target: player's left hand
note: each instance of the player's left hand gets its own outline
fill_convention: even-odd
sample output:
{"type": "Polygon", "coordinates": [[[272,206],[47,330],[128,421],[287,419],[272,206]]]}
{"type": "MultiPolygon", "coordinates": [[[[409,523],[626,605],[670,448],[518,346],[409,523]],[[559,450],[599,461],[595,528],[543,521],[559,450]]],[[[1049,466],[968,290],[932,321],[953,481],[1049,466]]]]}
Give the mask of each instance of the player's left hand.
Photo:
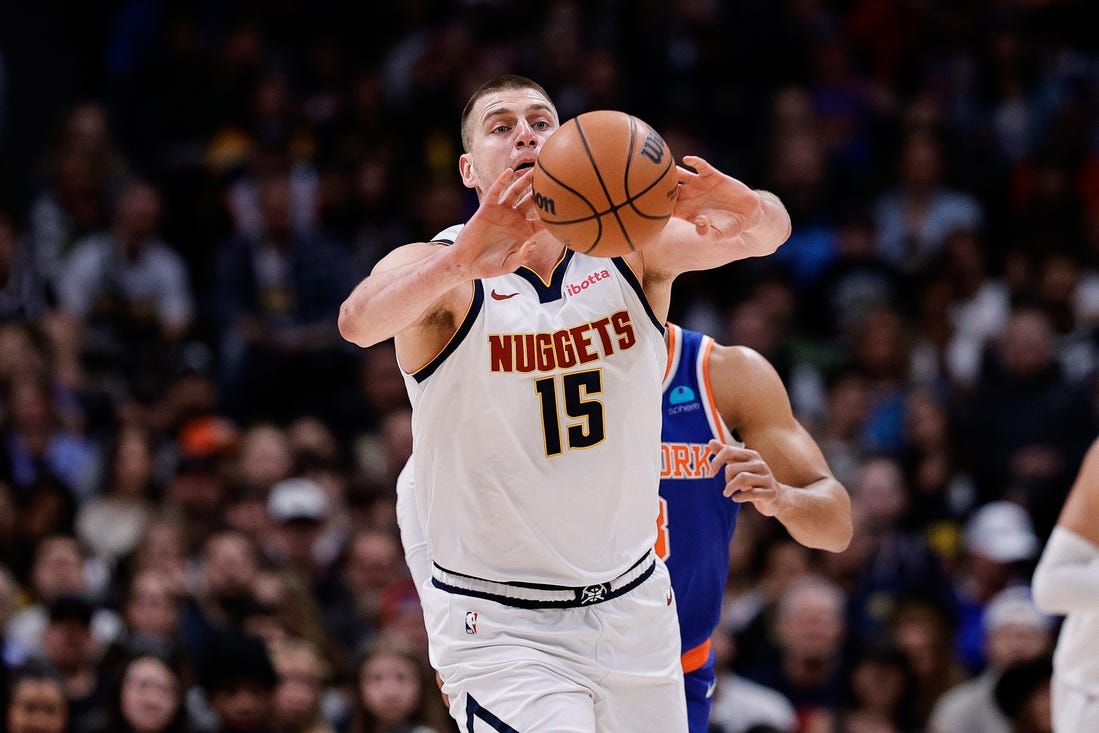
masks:
{"type": "Polygon", "coordinates": [[[762,196],[740,181],[719,171],[703,159],[695,156],[684,156],[683,162],[694,168],[696,173],[677,165],[679,188],[674,215],[693,224],[699,236],[714,240],[734,237],[751,228],[762,220],[765,214],[762,196]]]}
{"type": "Polygon", "coordinates": [[[738,503],[752,503],[759,512],[766,516],[774,516],[778,511],[783,487],[774,476],[767,462],[754,450],[726,444],[713,438],[708,445],[710,452],[714,454],[710,464],[709,475],[714,478],[723,467],[726,484],[723,494],[738,503]]]}

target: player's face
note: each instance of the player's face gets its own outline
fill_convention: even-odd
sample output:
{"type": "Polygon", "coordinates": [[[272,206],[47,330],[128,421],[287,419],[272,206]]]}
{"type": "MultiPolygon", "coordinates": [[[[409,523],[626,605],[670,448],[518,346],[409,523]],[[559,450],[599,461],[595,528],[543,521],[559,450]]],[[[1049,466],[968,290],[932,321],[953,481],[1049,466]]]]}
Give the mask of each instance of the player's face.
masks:
{"type": "Polygon", "coordinates": [[[476,102],[467,121],[471,134],[470,150],[461,156],[459,166],[464,185],[481,193],[489,188],[504,169],[511,168],[520,171],[532,166],[542,145],[558,126],[557,113],[550,100],[533,89],[508,89],[486,94],[476,102]]]}

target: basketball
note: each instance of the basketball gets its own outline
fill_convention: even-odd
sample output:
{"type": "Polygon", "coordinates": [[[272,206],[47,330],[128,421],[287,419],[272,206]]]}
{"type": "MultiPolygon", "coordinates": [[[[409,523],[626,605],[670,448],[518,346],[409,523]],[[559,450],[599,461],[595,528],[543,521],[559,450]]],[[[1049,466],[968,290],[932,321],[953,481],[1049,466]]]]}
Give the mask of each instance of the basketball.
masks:
{"type": "Polygon", "coordinates": [[[641,248],[665,227],[674,208],[678,190],[676,166],[671,152],[662,137],[644,121],[620,111],[603,110],[585,113],[567,121],[548,138],[537,158],[532,179],[533,199],[541,219],[551,233],[572,250],[599,257],[620,256],[641,248]]]}

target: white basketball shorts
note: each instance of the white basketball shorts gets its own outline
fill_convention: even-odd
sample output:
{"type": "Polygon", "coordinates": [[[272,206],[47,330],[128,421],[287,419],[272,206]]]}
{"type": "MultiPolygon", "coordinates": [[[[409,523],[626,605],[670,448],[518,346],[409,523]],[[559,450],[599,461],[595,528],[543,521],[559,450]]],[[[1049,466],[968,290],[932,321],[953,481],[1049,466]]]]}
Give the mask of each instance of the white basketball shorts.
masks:
{"type": "Polygon", "coordinates": [[[443,680],[443,692],[450,696],[450,711],[463,733],[686,733],[688,728],[682,677],[676,610],[668,572],[660,560],[650,565],[651,554],[615,582],[568,591],[521,587],[522,599],[500,598],[501,585],[453,575],[436,567],[434,577],[420,589],[430,643],[431,661],[443,680]]]}

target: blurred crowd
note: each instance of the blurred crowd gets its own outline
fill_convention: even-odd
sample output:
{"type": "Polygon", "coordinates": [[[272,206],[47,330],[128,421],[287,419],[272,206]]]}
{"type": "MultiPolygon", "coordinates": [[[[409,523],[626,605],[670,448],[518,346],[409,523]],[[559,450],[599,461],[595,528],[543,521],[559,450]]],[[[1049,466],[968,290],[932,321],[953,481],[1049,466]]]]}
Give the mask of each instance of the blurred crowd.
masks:
{"type": "Polygon", "coordinates": [[[452,732],[427,663],[422,617],[396,535],[394,481],[411,449],[409,407],[390,343],[359,351],[336,333],[337,305],[388,249],[463,221],[477,205],[456,174],[459,110],[476,85],[499,72],[525,73],[550,90],[564,119],[593,108],[625,109],[656,126],[677,155],[691,152],[782,198],[794,218],[793,237],[775,256],[681,278],[672,320],[762,352],[780,371],[800,417],[853,497],[855,541],[839,556],[807,551],[758,514],[742,513],[717,651],[721,667],[713,730],[878,733],[1048,731],[1048,657],[1057,622],[1036,612],[1025,588],[1099,418],[1099,6],[1087,0],[600,0],[417,0],[89,0],[0,7],[0,674],[1,731],[452,732]]]}

